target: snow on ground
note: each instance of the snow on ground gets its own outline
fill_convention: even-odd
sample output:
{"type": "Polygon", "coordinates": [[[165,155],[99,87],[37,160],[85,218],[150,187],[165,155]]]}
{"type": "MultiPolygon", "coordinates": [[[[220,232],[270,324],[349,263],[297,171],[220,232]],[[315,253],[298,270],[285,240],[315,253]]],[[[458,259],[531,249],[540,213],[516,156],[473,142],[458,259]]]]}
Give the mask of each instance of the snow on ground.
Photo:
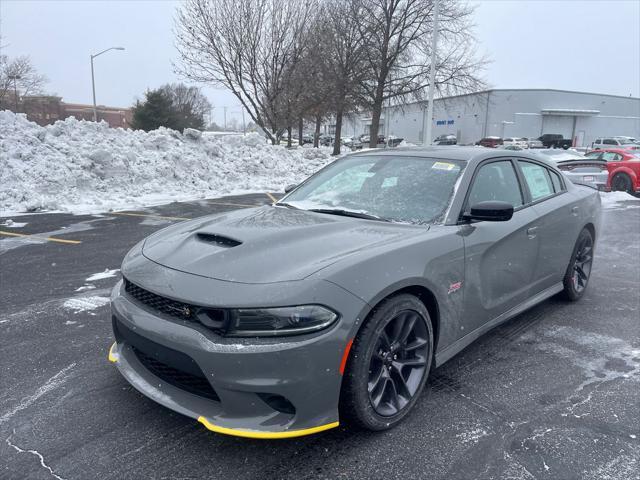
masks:
{"type": "Polygon", "coordinates": [[[258,134],[226,136],[194,135],[189,131],[184,134],[164,128],[149,132],[109,128],[106,123],[83,122],[71,117],[42,128],[22,115],[0,110],[0,215],[6,216],[15,212],[53,210],[80,213],[93,213],[121,209],[129,209],[177,201],[253,192],[280,191],[288,184],[297,183],[331,161],[328,149],[303,148],[288,150],[280,146],[271,146],[258,134]]]}
{"type": "Polygon", "coordinates": [[[16,222],[11,219],[8,219],[2,223],[0,223],[0,227],[1,226],[12,228],[21,228],[27,225],[27,222],[16,222]]]}
{"type": "Polygon", "coordinates": [[[85,279],[85,282],[91,282],[108,278],[115,277],[117,273],[117,272],[121,271],[118,269],[106,269],[102,272],[100,272],[93,274],[85,279]]]}
{"type": "Polygon", "coordinates": [[[640,198],[637,198],[625,192],[601,192],[600,194],[602,202],[602,206],[604,210],[617,209],[640,208],[640,198]]]}
{"type": "Polygon", "coordinates": [[[77,313],[94,310],[109,303],[110,300],[109,297],[93,296],[86,297],[79,297],[71,298],[65,301],[63,305],[64,308],[74,311],[74,313],[77,313]]]}

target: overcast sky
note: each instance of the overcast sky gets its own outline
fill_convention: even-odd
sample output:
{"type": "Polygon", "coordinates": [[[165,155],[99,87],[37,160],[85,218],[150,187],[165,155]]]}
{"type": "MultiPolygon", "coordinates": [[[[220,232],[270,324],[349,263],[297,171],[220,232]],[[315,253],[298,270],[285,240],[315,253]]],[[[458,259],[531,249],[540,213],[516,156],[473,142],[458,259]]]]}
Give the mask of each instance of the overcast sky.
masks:
{"type": "MultiPolygon", "coordinates": [[[[123,46],[127,50],[108,52],[95,60],[97,101],[101,105],[128,106],[147,89],[180,79],[173,73],[172,61],[177,59],[172,30],[175,11],[180,2],[172,0],[74,0],[0,0],[0,31],[4,53],[10,56],[29,55],[38,70],[50,79],[46,89],[61,96],[68,102],[91,103],[90,55],[111,46],[123,46]]],[[[485,0],[476,2],[475,31],[480,50],[492,60],[484,75],[493,88],[554,88],[640,97],[640,0],[602,1],[485,0]]],[[[222,106],[228,106],[228,117],[241,115],[238,101],[228,92],[207,87],[205,91],[216,108],[213,115],[219,124],[222,120],[222,106]]]]}

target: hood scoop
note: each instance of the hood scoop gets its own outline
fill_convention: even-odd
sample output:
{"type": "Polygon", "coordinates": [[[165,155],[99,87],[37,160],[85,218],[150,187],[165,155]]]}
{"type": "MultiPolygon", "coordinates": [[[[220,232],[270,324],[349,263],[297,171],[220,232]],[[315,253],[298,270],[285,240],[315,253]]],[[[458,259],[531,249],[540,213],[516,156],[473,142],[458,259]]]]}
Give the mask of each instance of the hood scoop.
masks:
{"type": "Polygon", "coordinates": [[[224,248],[232,248],[238,246],[243,243],[232,238],[220,235],[209,233],[202,232],[198,232],[196,235],[199,240],[206,243],[212,244],[219,247],[224,248]]]}

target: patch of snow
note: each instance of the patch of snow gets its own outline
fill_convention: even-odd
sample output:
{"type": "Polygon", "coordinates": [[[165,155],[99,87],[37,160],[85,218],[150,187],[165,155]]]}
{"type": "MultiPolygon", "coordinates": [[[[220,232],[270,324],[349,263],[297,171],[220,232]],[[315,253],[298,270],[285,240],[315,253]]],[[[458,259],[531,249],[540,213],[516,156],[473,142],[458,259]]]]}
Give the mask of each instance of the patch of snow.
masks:
{"type": "Polygon", "coordinates": [[[65,480],[64,478],[56,474],[51,467],[46,464],[44,458],[42,454],[36,450],[32,449],[24,449],[16,445],[11,442],[11,436],[15,433],[15,429],[12,434],[5,440],[6,444],[12,448],[19,453],[29,453],[38,457],[41,467],[45,469],[57,480],[65,480]]]}
{"type": "Polygon", "coordinates": [[[464,443],[477,443],[480,438],[490,435],[485,429],[481,428],[476,428],[472,430],[455,435],[459,439],[464,443]]]}
{"type": "Polygon", "coordinates": [[[75,311],[73,313],[78,313],[93,310],[108,304],[110,300],[108,297],[94,296],[87,297],[79,297],[71,298],[65,301],[63,305],[64,308],[75,311]]]}
{"type": "Polygon", "coordinates": [[[23,398],[19,404],[7,412],[0,416],[0,425],[13,417],[17,413],[29,407],[41,397],[51,391],[57,388],[67,381],[70,374],[69,372],[76,366],[76,363],[72,363],[58,372],[40,387],[36,391],[33,395],[23,398]]]}
{"type": "Polygon", "coordinates": [[[12,228],[21,228],[27,225],[27,222],[16,222],[11,219],[7,219],[2,223],[0,223],[0,227],[1,226],[12,228]]]}
{"type": "Polygon", "coordinates": [[[293,149],[270,145],[258,134],[223,136],[199,135],[188,130],[185,135],[163,127],[149,132],[108,127],[105,122],[97,123],[71,118],[43,127],[27,120],[24,115],[0,110],[0,215],[8,216],[9,212],[64,211],[76,213],[96,213],[154,205],[176,201],[192,200],[252,192],[281,191],[287,184],[296,184],[331,161],[330,149],[299,148],[293,149]]]}
{"type": "Polygon", "coordinates": [[[86,282],[90,282],[104,279],[108,278],[115,277],[117,273],[117,272],[121,271],[118,269],[106,269],[102,272],[99,272],[94,274],[90,276],[85,279],[86,282]]]}
{"type": "Polygon", "coordinates": [[[600,195],[603,209],[608,210],[617,209],[640,208],[640,198],[637,198],[625,192],[621,192],[601,192],[600,195]]]}
{"type": "Polygon", "coordinates": [[[88,284],[80,287],[75,290],[77,292],[81,292],[81,291],[94,289],[96,288],[95,285],[89,284],[88,284]]]}

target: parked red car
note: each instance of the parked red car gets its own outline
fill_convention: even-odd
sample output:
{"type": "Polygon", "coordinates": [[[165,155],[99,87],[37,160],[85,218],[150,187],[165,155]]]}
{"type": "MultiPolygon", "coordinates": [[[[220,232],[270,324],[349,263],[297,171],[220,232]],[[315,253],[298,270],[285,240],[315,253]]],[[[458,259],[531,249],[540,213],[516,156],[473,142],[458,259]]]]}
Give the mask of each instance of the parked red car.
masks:
{"type": "Polygon", "coordinates": [[[607,162],[607,169],[609,173],[607,183],[607,190],[616,191],[625,191],[636,196],[640,196],[640,150],[615,149],[605,149],[588,152],[585,157],[604,160],[607,162]]]}
{"type": "Polygon", "coordinates": [[[485,137],[476,143],[476,145],[478,145],[491,148],[497,148],[498,145],[503,145],[503,140],[501,137],[489,136],[490,137],[485,137]]]}

